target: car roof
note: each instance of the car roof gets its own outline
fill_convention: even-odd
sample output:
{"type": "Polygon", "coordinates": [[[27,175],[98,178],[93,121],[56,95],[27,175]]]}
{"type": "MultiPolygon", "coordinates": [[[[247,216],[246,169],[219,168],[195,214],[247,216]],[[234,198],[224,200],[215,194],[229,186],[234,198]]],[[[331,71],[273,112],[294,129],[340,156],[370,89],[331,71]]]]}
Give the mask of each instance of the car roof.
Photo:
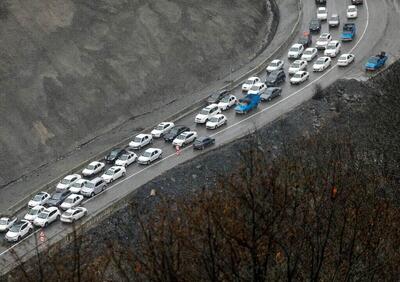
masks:
{"type": "Polygon", "coordinates": [[[260,79],[258,77],[250,77],[246,80],[253,80],[260,79]]]}
{"type": "Polygon", "coordinates": [[[103,178],[99,177],[97,177],[93,179],[88,182],[96,183],[100,181],[103,181],[103,178]]]}
{"type": "Polygon", "coordinates": [[[326,11],[327,10],[326,7],[320,7],[319,6],[318,11],[326,11]]]}
{"type": "Polygon", "coordinates": [[[89,164],[90,165],[95,165],[100,163],[102,163],[98,161],[94,161],[89,164]]]}
{"type": "Polygon", "coordinates": [[[255,86],[260,86],[264,84],[263,82],[258,82],[253,85],[255,86]]]}
{"type": "Polygon", "coordinates": [[[163,125],[174,124],[172,122],[162,122],[158,125],[163,125]]]}
{"type": "Polygon", "coordinates": [[[303,73],[306,73],[306,71],[302,70],[300,71],[296,72],[301,74],[303,73]]]}
{"type": "Polygon", "coordinates": [[[54,211],[54,210],[58,210],[58,208],[56,207],[49,207],[44,210],[43,211],[44,213],[48,213],[54,211]]]}
{"type": "Polygon", "coordinates": [[[186,131],[182,133],[181,134],[181,135],[186,136],[189,134],[195,133],[195,131],[186,131]]]}
{"type": "Polygon", "coordinates": [[[9,220],[11,218],[5,217],[1,217],[0,220],[9,220]]]}
{"type": "Polygon", "coordinates": [[[81,178],[77,180],[76,183],[82,183],[88,181],[87,179],[81,178]]]}
{"type": "Polygon", "coordinates": [[[335,17],[339,17],[339,15],[335,13],[336,14],[332,14],[331,17],[331,18],[335,17]]]}
{"type": "Polygon", "coordinates": [[[44,208],[44,206],[38,205],[37,206],[30,208],[34,210],[40,210],[38,209],[44,208]]]}
{"type": "Polygon", "coordinates": [[[271,63],[275,63],[280,62],[282,61],[279,59],[273,59],[275,60],[271,61],[271,63]]]}
{"type": "Polygon", "coordinates": [[[356,6],[354,5],[349,5],[348,8],[356,8],[356,6]]]}
{"type": "Polygon", "coordinates": [[[48,193],[43,191],[40,192],[35,195],[48,195],[48,193]]]}
{"type": "Polygon", "coordinates": [[[117,169],[121,168],[121,166],[113,166],[111,167],[107,170],[115,171],[117,169]]]}
{"type": "Polygon", "coordinates": [[[330,33],[322,33],[320,36],[320,38],[326,38],[331,35],[330,34],[330,33]]]}
{"type": "Polygon", "coordinates": [[[293,43],[292,47],[299,47],[304,46],[302,44],[298,43],[294,44],[293,43]]]}
{"type": "Polygon", "coordinates": [[[75,198],[80,195],[77,194],[72,194],[67,197],[69,198],[75,198]]]}
{"type": "Polygon", "coordinates": [[[197,137],[196,140],[197,141],[202,141],[206,139],[210,138],[210,136],[199,136],[201,137],[197,137]]]}
{"type": "Polygon", "coordinates": [[[142,134],[138,134],[136,137],[142,138],[143,137],[148,136],[151,134],[147,134],[141,133],[142,134]]]}
{"type": "Polygon", "coordinates": [[[148,152],[151,153],[157,150],[157,148],[149,148],[144,152],[148,152]]]}
{"type": "Polygon", "coordinates": [[[298,60],[292,61],[294,62],[291,64],[297,63],[301,63],[306,61],[304,60],[296,59],[298,60]]]}
{"type": "Polygon", "coordinates": [[[214,117],[218,118],[225,115],[221,114],[218,114],[214,116],[214,117]]]}
{"type": "Polygon", "coordinates": [[[310,50],[308,51],[314,50],[312,51],[317,50],[315,47],[310,47],[306,49],[305,50],[305,51],[310,50]]]}
{"type": "Polygon", "coordinates": [[[77,176],[77,174],[71,174],[73,175],[68,175],[64,177],[64,179],[68,179],[69,180],[77,176]]]}
{"type": "Polygon", "coordinates": [[[205,109],[212,109],[218,107],[218,104],[211,104],[209,105],[204,108],[205,109]]]}

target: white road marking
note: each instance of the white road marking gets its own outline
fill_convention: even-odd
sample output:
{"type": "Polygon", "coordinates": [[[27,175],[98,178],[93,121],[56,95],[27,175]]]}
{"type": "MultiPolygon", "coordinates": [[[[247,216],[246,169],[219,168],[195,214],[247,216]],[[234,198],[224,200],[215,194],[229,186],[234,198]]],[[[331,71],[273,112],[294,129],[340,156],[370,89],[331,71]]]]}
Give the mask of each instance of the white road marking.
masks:
{"type": "MultiPolygon", "coordinates": [[[[302,91],[311,85],[317,82],[328,74],[336,67],[337,67],[337,63],[322,75],[314,80],[310,82],[306,85],[293,93],[268,107],[267,107],[260,111],[253,114],[248,117],[233,124],[209,136],[216,136],[221,133],[258,115],[275,106],[280,104],[285,101],[302,91]]],[[[149,169],[157,164],[170,158],[176,154],[173,153],[152,164],[149,165],[133,174],[114,184],[108,187],[105,191],[111,190],[114,187],[149,169]]],[[[369,23],[369,17],[368,0],[365,1],[365,6],[367,14],[366,25],[363,32],[361,36],[353,47],[349,52],[351,54],[361,41],[366,33],[369,23]]],[[[41,230],[42,229],[38,229],[14,245],[10,247],[1,253],[0,252],[0,257],[27,239],[41,230]]],[[[84,204],[96,198],[97,196],[102,195],[102,192],[87,200],[82,203],[84,204]]],[[[193,146],[191,145],[187,147],[180,150],[183,151],[188,149],[193,146]]]]}

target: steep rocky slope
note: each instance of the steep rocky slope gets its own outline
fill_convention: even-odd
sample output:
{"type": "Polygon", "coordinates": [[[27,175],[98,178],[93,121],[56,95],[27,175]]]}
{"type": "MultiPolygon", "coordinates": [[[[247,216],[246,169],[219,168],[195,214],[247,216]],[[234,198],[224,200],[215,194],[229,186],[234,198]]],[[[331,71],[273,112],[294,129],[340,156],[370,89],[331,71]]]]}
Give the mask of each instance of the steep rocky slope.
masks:
{"type": "Polygon", "coordinates": [[[241,64],[250,60],[261,49],[267,33],[267,18],[271,15],[266,0],[245,1],[239,0],[148,0],[5,0],[0,3],[0,156],[0,185],[4,185],[26,172],[62,156],[82,144],[123,122],[148,113],[180,97],[205,86],[207,82],[226,73],[228,64],[241,64]]]}

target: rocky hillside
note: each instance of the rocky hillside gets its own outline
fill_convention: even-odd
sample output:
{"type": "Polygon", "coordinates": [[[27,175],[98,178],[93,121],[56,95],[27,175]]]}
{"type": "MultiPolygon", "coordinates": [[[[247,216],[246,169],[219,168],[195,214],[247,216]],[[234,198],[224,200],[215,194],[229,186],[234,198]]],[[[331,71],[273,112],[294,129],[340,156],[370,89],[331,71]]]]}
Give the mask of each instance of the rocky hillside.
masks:
{"type": "Polygon", "coordinates": [[[104,133],[124,121],[149,113],[167,103],[201,88],[209,81],[226,73],[229,62],[238,65],[248,61],[261,49],[268,29],[266,23],[270,13],[265,0],[244,1],[238,0],[153,0],[149,1],[137,0],[3,0],[0,4],[0,126],[0,186],[17,178],[22,174],[60,157],[96,136],[104,133]]]}

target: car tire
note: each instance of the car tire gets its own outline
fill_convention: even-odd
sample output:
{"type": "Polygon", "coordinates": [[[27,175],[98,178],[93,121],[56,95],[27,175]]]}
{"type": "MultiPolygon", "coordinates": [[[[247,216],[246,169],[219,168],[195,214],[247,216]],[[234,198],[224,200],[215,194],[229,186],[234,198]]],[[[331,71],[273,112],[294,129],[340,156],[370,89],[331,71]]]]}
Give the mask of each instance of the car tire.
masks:
{"type": "Polygon", "coordinates": [[[122,174],[122,177],[125,177],[126,175],[126,173],[124,171],[122,174]]]}
{"type": "Polygon", "coordinates": [[[56,218],[56,220],[60,220],[60,216],[59,214],[56,218]]]}
{"type": "Polygon", "coordinates": [[[48,226],[48,222],[47,221],[44,225],[44,227],[47,227],[48,226]]]}
{"type": "Polygon", "coordinates": [[[20,241],[21,240],[21,236],[18,236],[17,239],[17,241],[20,241]]]}
{"type": "Polygon", "coordinates": [[[93,196],[95,195],[93,191],[90,195],[90,197],[95,197],[93,196]]]}

